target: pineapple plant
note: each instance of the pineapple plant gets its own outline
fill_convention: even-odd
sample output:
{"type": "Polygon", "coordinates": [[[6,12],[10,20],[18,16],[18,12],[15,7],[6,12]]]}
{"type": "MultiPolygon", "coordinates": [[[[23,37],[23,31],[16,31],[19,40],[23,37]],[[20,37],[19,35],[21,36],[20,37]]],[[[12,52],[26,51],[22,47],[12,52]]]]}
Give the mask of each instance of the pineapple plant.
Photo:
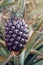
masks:
{"type": "Polygon", "coordinates": [[[19,4],[20,8],[18,10],[17,8],[17,12],[15,9],[15,13],[13,9],[13,11],[8,8],[7,7],[14,4],[13,2],[7,1],[9,2],[6,1],[2,4],[4,5],[0,5],[0,9],[4,10],[3,9],[3,6],[11,12],[11,14],[10,18],[7,19],[7,17],[3,16],[4,17],[4,21],[3,19],[1,23],[3,24],[1,25],[0,23],[0,28],[1,26],[0,31],[0,65],[39,65],[37,64],[41,65],[40,64],[42,65],[43,63],[43,32],[40,32],[38,31],[43,23],[43,16],[37,23],[37,25],[35,29],[33,30],[31,26],[28,26],[25,22],[23,17],[24,11],[24,6],[23,1],[24,3],[24,0],[20,1],[22,0],[19,0],[19,4]],[[20,4],[21,2],[22,4],[20,4]],[[22,8],[23,5],[23,9],[22,8]]]}

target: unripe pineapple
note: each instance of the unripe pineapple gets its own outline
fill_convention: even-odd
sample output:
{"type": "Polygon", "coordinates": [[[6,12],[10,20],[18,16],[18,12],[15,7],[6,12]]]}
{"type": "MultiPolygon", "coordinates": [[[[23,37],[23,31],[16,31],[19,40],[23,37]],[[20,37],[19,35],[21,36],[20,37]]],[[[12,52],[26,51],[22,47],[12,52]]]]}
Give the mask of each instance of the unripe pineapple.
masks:
{"type": "Polygon", "coordinates": [[[8,50],[13,51],[19,51],[24,48],[25,45],[28,39],[28,32],[29,32],[27,28],[28,28],[28,25],[23,21],[25,20],[11,20],[5,24],[5,31],[4,29],[5,41],[6,45],[8,48],[8,50]]]}

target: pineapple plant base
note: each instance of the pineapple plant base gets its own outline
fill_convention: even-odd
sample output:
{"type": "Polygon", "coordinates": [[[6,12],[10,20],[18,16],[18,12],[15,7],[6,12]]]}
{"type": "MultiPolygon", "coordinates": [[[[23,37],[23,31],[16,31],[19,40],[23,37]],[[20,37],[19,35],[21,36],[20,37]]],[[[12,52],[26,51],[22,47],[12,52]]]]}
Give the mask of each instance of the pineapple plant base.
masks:
{"type": "Polygon", "coordinates": [[[11,20],[5,24],[5,28],[4,32],[6,47],[7,45],[8,50],[13,51],[17,51],[15,52],[19,51],[24,48],[28,40],[29,35],[28,37],[29,32],[28,28],[27,30],[28,26],[24,21],[25,20],[11,20]]]}

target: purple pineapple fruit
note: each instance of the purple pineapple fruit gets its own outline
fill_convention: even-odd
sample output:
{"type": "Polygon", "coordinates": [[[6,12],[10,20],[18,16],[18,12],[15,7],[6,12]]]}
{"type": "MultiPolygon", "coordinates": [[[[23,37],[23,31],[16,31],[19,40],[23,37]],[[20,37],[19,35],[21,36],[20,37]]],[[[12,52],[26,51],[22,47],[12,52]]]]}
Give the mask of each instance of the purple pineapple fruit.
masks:
{"type": "Polygon", "coordinates": [[[27,28],[28,28],[28,26],[24,21],[23,19],[22,21],[20,20],[15,21],[17,20],[11,20],[11,21],[6,23],[5,26],[4,34],[5,36],[5,41],[6,45],[10,51],[19,51],[25,47],[23,46],[25,46],[28,39],[29,34],[28,36],[28,34],[29,32],[27,28]]]}

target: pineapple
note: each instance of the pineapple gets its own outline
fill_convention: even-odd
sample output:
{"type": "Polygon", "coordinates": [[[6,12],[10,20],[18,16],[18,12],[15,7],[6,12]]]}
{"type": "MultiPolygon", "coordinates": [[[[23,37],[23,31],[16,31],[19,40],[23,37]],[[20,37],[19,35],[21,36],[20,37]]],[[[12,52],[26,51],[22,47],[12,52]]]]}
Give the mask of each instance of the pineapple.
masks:
{"type": "Polygon", "coordinates": [[[29,34],[28,36],[29,31],[28,28],[27,30],[28,26],[25,22],[24,20],[14,20],[16,19],[12,20],[12,18],[10,21],[5,24],[5,28],[4,32],[6,47],[7,45],[8,50],[13,51],[19,51],[24,48],[24,47],[26,44],[28,40],[28,38],[29,34]]]}

